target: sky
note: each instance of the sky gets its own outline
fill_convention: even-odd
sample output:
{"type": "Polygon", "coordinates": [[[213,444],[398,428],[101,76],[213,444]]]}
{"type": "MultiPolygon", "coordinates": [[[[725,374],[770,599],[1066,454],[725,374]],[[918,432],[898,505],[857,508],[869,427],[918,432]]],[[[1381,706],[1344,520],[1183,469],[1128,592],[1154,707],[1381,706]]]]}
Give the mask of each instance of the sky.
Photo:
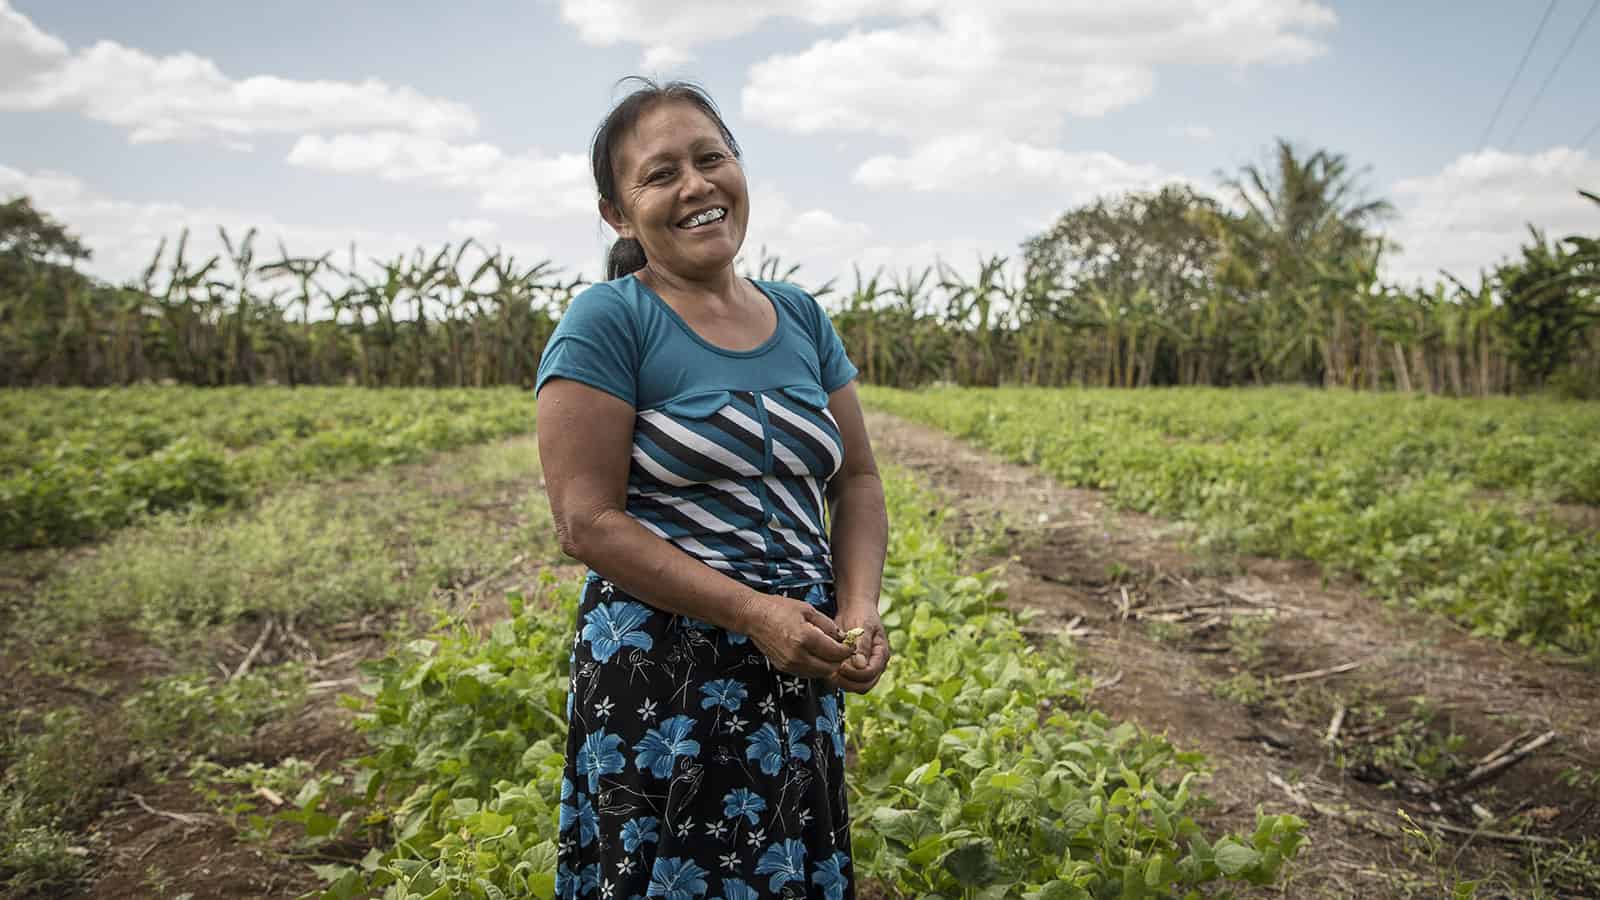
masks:
{"type": "Polygon", "coordinates": [[[355,0],[281,0],[274,4],[154,0],[138,4],[63,0],[0,0],[0,198],[23,194],[81,236],[94,253],[85,270],[115,283],[139,276],[161,240],[191,229],[191,254],[217,252],[219,226],[236,236],[255,226],[261,257],[335,252],[382,259],[471,237],[529,262],[547,258],[571,274],[597,279],[609,233],[596,212],[588,143],[628,74],[694,79],[709,89],[741,144],[752,197],[746,260],[767,251],[801,267],[802,283],[851,282],[851,269],[903,271],[942,261],[969,272],[982,255],[1011,255],[1064,211],[1103,195],[1181,181],[1220,195],[1244,164],[1267,164],[1276,139],[1344,155],[1369,196],[1393,203],[1386,277],[1405,285],[1436,280],[1441,269],[1470,280],[1527,241],[1529,222],[1553,236],[1600,230],[1600,211],[1575,192],[1600,188],[1600,0],[1122,0],[823,0],[802,4],[769,0],[477,0],[416,6],[355,0]]]}

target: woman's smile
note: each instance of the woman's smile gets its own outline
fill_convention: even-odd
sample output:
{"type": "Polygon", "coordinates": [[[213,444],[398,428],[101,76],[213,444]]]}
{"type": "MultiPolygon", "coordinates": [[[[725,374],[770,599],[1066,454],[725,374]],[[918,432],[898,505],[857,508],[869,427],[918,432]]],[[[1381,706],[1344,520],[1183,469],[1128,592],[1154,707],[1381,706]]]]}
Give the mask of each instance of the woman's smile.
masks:
{"type": "Polygon", "coordinates": [[[638,239],[653,267],[693,279],[710,277],[730,266],[743,244],[748,218],[748,192],[743,170],[715,123],[701,111],[688,103],[665,102],[645,112],[618,147],[616,173],[623,190],[624,205],[608,214],[620,236],[638,239]]]}

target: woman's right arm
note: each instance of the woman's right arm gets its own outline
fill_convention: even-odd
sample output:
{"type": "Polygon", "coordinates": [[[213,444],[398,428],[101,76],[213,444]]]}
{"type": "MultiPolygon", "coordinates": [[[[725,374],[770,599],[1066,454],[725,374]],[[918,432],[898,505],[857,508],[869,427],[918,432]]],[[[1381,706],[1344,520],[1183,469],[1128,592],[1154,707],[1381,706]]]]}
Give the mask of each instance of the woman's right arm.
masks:
{"type": "Polygon", "coordinates": [[[853,652],[838,641],[840,631],[834,621],[802,600],[762,593],[711,569],[653,533],[626,513],[626,488],[631,458],[635,409],[617,396],[570,379],[552,378],[543,385],[537,396],[537,440],[545,484],[562,550],[636,597],[662,610],[692,617],[750,637],[778,669],[793,674],[822,678],[833,674],[853,652]]]}

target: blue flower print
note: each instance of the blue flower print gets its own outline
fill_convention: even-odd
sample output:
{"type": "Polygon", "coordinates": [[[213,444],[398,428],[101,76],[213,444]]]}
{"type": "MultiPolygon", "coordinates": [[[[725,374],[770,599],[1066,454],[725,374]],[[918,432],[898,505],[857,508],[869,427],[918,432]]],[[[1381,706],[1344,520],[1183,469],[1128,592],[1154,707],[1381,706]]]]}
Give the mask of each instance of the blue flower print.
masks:
{"type": "Polygon", "coordinates": [[[670,777],[676,757],[697,757],[700,751],[699,742],[688,737],[694,725],[694,719],[688,716],[680,715],[664,720],[659,727],[650,729],[634,748],[637,752],[634,765],[641,771],[648,771],[658,778],[670,777]]]}
{"type": "Polygon", "coordinates": [[[596,792],[599,788],[599,779],[602,775],[622,772],[625,762],[623,755],[617,748],[622,742],[621,736],[607,732],[603,727],[587,736],[577,758],[576,767],[578,775],[587,775],[589,791],[596,792]]]}
{"type": "Polygon", "coordinates": [[[747,788],[734,788],[724,796],[724,816],[731,819],[743,816],[752,825],[757,822],[759,813],[767,808],[767,804],[764,798],[747,788]]]}
{"type": "Polygon", "coordinates": [[[622,840],[625,851],[630,853],[635,852],[644,842],[658,842],[657,828],[659,819],[649,816],[631,818],[624,824],[622,830],[622,840]]]}
{"type": "Polygon", "coordinates": [[[599,863],[585,866],[579,871],[566,864],[561,864],[558,869],[555,888],[556,896],[565,900],[574,900],[597,890],[601,880],[599,863]]]}
{"type": "Polygon", "coordinates": [[[707,682],[701,686],[700,690],[704,697],[701,702],[702,709],[709,709],[715,706],[730,711],[737,711],[748,696],[748,692],[743,683],[734,679],[721,679],[707,682]]]}
{"type": "Polygon", "coordinates": [[[769,881],[769,889],[774,892],[782,890],[784,885],[793,881],[804,882],[805,847],[802,841],[791,838],[771,844],[763,853],[758,861],[756,870],[757,874],[771,874],[769,881]]]}
{"type": "Polygon", "coordinates": [[[723,881],[721,896],[714,900],[760,900],[760,894],[741,879],[729,878],[723,881]]]}
{"type": "Polygon", "coordinates": [[[576,807],[576,817],[579,830],[579,847],[586,847],[598,836],[599,826],[597,813],[589,798],[583,795],[578,795],[576,807]]]}
{"type": "Polygon", "coordinates": [[[719,631],[727,637],[729,643],[733,645],[741,645],[747,643],[749,639],[747,635],[722,629],[715,625],[693,617],[683,616],[679,618],[681,627],[710,634],[714,637],[719,631]]]}
{"type": "Polygon", "coordinates": [[[653,638],[639,629],[651,616],[650,610],[642,604],[631,601],[599,604],[585,616],[585,625],[581,632],[582,638],[590,643],[592,656],[601,663],[608,662],[622,646],[631,646],[646,650],[653,648],[653,638]]]}
{"type": "Polygon", "coordinates": [[[597,814],[588,797],[581,793],[577,795],[575,803],[562,803],[559,808],[558,825],[559,832],[564,833],[576,826],[579,832],[579,846],[587,847],[598,835],[599,826],[597,814]]]}
{"type": "Polygon", "coordinates": [[[824,891],[824,900],[842,900],[844,890],[848,883],[848,877],[842,871],[850,862],[849,856],[841,851],[835,851],[832,857],[819,863],[812,871],[812,883],[824,891]]]}
{"type": "Polygon", "coordinates": [[[650,897],[663,897],[667,900],[692,900],[705,895],[708,887],[704,876],[709,872],[690,859],[684,858],[664,858],[658,857],[654,864],[647,892],[650,897]]]}
{"type": "Polygon", "coordinates": [[[574,791],[573,784],[569,778],[563,777],[561,785],[561,790],[560,797],[563,802],[571,797],[574,791]]]}
{"type": "Polygon", "coordinates": [[[800,719],[788,719],[788,751],[790,756],[803,761],[811,758],[811,749],[805,741],[806,735],[810,733],[812,727],[800,719]]]}
{"type": "Polygon", "coordinates": [[[818,732],[829,734],[832,739],[833,749],[836,756],[843,758],[845,754],[845,746],[843,729],[839,714],[839,704],[834,696],[825,695],[819,700],[822,711],[816,720],[815,726],[818,732]]]}
{"type": "Polygon", "coordinates": [[[805,602],[813,607],[826,612],[825,607],[827,606],[829,598],[825,589],[822,584],[815,584],[806,593],[803,598],[805,602]]]}
{"type": "Polygon", "coordinates": [[[758,730],[749,736],[746,754],[747,759],[758,762],[761,770],[768,775],[776,775],[783,763],[783,750],[775,727],[770,723],[766,723],[758,730]]]}

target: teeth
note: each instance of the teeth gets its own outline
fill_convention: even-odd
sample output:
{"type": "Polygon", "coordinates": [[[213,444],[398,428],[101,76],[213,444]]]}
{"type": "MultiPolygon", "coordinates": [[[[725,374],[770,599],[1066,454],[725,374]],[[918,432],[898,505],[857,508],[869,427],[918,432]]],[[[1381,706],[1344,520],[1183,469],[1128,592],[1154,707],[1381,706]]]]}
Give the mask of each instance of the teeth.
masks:
{"type": "Polygon", "coordinates": [[[685,227],[693,228],[705,224],[722,219],[726,215],[726,210],[721,208],[714,208],[697,215],[688,220],[685,227]]]}

